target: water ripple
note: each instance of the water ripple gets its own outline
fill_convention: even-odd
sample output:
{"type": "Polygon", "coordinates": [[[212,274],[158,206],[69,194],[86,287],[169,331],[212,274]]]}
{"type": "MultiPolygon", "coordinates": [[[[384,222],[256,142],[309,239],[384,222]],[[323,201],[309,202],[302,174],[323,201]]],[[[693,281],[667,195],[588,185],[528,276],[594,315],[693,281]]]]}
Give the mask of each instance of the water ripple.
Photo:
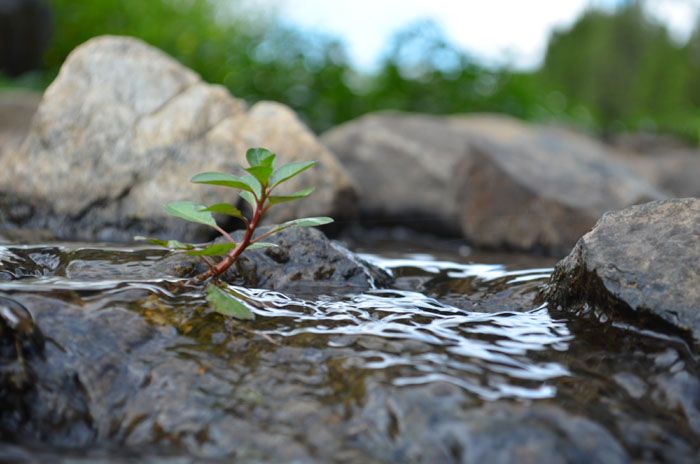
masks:
{"type": "Polygon", "coordinates": [[[510,396],[532,398],[551,397],[555,392],[554,387],[545,383],[549,380],[570,374],[561,364],[536,361],[531,354],[550,349],[565,351],[572,337],[564,323],[552,319],[544,306],[521,313],[509,312],[490,314],[468,312],[415,292],[391,290],[378,290],[334,299],[322,298],[316,301],[295,299],[277,292],[231,287],[256,304],[252,308],[258,317],[274,320],[273,328],[264,330],[265,335],[291,338],[306,334],[328,338],[328,346],[351,347],[366,369],[399,370],[392,378],[394,385],[407,385],[441,380],[452,383],[490,400],[510,396]],[[401,352],[392,352],[382,341],[410,341],[401,352]]]}

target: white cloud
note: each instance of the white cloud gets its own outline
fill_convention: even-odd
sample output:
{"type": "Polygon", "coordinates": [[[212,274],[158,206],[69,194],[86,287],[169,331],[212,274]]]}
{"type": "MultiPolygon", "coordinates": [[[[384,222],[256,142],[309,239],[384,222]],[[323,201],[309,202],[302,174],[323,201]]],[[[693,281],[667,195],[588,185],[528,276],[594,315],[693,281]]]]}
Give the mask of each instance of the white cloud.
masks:
{"type": "Polygon", "coordinates": [[[653,15],[668,25],[673,38],[680,42],[684,41],[690,36],[697,21],[700,10],[700,0],[648,0],[645,5],[648,11],[653,15]]]}

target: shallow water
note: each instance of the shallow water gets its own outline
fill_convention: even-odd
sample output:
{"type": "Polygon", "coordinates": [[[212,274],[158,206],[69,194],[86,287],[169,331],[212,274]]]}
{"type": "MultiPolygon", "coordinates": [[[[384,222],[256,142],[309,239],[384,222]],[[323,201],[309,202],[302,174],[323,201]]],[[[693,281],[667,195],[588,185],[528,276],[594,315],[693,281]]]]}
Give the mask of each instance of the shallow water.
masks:
{"type": "MultiPolygon", "coordinates": [[[[689,458],[699,451],[700,433],[698,358],[681,337],[606,320],[600,315],[572,315],[532,304],[533,296],[550,275],[552,261],[503,255],[468,255],[423,252],[407,254],[396,249],[365,252],[360,257],[393,273],[397,287],[354,294],[287,295],[266,290],[231,287],[246,296],[257,319],[251,322],[228,320],[210,311],[199,288],[173,296],[165,280],[139,278],[139,269],[164,255],[162,251],[130,247],[59,244],[48,246],[0,246],[0,280],[0,295],[18,300],[31,310],[48,300],[61,301],[82,313],[106,314],[124,309],[147,325],[167,332],[153,342],[166,360],[155,361],[151,353],[133,359],[150,375],[171,359],[194,366],[202,375],[188,384],[205,395],[196,399],[200,411],[217,410],[217,419],[200,417],[200,443],[191,444],[180,436],[165,441],[140,429],[141,422],[159,427],[161,436],[169,437],[169,421],[155,418],[171,405],[163,402],[161,410],[142,410],[139,420],[128,406],[113,406],[118,421],[108,432],[93,424],[93,432],[54,431],[62,439],[14,437],[0,446],[0,455],[21,460],[41,459],[50,447],[51,458],[75,458],[103,450],[120,443],[154,443],[154,454],[161,455],[279,459],[334,458],[394,460],[399,455],[372,450],[378,443],[410,450],[410,441],[421,441],[430,430],[417,428],[415,414],[431,415],[431,410],[412,412],[417,401],[412,395],[428,398],[425,409],[443,407],[458,415],[491,403],[527,405],[543,403],[596,422],[635,459],[689,458]],[[232,451],[212,435],[232,418],[245,418],[245,433],[273,435],[277,439],[255,445],[260,454],[232,451]],[[70,267],[85,262],[118,266],[126,277],[95,281],[70,279],[70,267]],[[313,419],[315,425],[299,431],[300,422],[313,419]]],[[[48,311],[38,309],[37,323],[57,349],[71,354],[69,335],[52,332],[48,311]]],[[[106,454],[113,457],[127,452],[128,448],[106,454]]],[[[186,401],[193,393],[181,393],[186,401]]]]}

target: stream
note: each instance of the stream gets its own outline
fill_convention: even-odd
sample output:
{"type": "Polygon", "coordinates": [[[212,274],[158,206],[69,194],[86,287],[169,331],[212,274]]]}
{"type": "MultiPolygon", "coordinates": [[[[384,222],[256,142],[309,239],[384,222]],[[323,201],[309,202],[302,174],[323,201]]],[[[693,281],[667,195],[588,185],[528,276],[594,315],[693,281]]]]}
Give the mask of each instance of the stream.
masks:
{"type": "Polygon", "coordinates": [[[700,372],[698,356],[683,338],[592,314],[576,315],[534,303],[539,288],[546,283],[555,261],[540,257],[425,248],[408,252],[401,243],[361,249],[358,256],[394,275],[393,288],[354,293],[289,294],[254,288],[232,287],[253,301],[254,321],[237,321],[212,312],[197,287],[174,296],[168,289],[170,280],[141,278],[140,268],[162,257],[165,252],[145,247],[66,243],[0,246],[0,295],[28,308],[45,339],[42,348],[27,339],[24,369],[13,359],[8,335],[0,336],[7,349],[0,351],[0,404],[0,462],[62,461],[67,462],[182,462],[238,459],[251,462],[509,462],[514,456],[523,462],[616,462],[647,461],[694,462],[700,451],[700,372]],[[71,270],[87,263],[116,265],[123,271],[117,279],[72,278],[71,270]],[[15,381],[20,370],[26,381],[15,381]]]}

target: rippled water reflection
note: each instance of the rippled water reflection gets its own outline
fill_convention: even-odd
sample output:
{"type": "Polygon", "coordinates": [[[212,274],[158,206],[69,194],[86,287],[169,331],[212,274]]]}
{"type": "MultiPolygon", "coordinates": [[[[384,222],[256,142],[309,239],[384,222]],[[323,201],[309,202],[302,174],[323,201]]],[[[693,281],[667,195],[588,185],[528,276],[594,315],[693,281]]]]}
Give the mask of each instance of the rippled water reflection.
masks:
{"type": "Polygon", "coordinates": [[[474,313],[443,304],[420,293],[394,290],[377,290],[362,294],[345,296],[339,299],[322,298],[317,301],[298,300],[275,292],[234,288],[260,304],[253,309],[258,316],[274,319],[274,324],[263,333],[272,336],[294,337],[303,334],[314,334],[324,338],[332,347],[350,347],[363,359],[362,367],[381,369],[399,367],[393,380],[394,385],[414,385],[438,380],[452,383],[489,400],[506,397],[542,398],[554,395],[556,389],[545,381],[568,374],[567,369],[556,363],[534,361],[528,353],[547,349],[566,350],[571,336],[564,323],[553,320],[543,307],[520,313],[508,312],[493,314],[474,313]],[[382,341],[406,340],[399,352],[390,349],[391,345],[382,341]]]}
{"type": "MultiPolygon", "coordinates": [[[[361,294],[316,296],[312,299],[293,298],[278,292],[232,287],[250,300],[253,311],[265,322],[256,324],[256,331],[268,337],[295,340],[311,333],[319,344],[332,348],[350,348],[356,358],[357,367],[384,371],[395,386],[424,384],[436,381],[449,382],[486,400],[493,400],[505,397],[544,398],[553,396],[557,390],[550,380],[569,374],[567,368],[559,363],[539,360],[531,354],[545,350],[565,351],[572,337],[565,323],[552,319],[545,308],[523,308],[517,312],[480,313],[443,303],[420,292],[405,290],[375,290],[361,294]]],[[[125,291],[141,290],[158,296],[175,311],[205,305],[202,295],[195,291],[175,296],[169,293],[159,280],[115,280],[83,281],[68,278],[59,271],[53,276],[42,276],[42,266],[52,262],[54,269],[60,269],[61,254],[81,257],[104,258],[104,249],[96,250],[81,247],[42,249],[1,247],[0,258],[5,268],[29,269],[23,279],[0,283],[0,291],[74,292],[86,303],[98,301],[101,305],[125,291]]],[[[487,285],[494,282],[510,286],[546,279],[552,269],[507,270],[504,265],[466,264],[438,260],[427,254],[416,254],[392,259],[373,254],[363,254],[362,258],[397,275],[423,276],[424,280],[438,276],[447,281],[465,279],[487,285]]],[[[124,248],[112,248],[112,261],[117,260],[127,267],[153,257],[152,253],[124,248]]]]}
{"type": "MultiPolygon", "coordinates": [[[[389,271],[396,277],[395,288],[349,294],[334,288],[323,294],[285,294],[261,289],[230,287],[244,296],[257,319],[249,323],[224,318],[208,309],[201,287],[174,294],[168,290],[173,280],[148,278],[147,269],[165,253],[154,249],[57,244],[49,246],[0,246],[0,295],[16,299],[40,315],[41,328],[51,341],[46,359],[70,364],[87,385],[104,389],[102,373],[94,373],[84,360],[93,360],[117,379],[109,395],[91,398],[90,411],[114,410],[115,421],[102,426],[99,444],[171,442],[216,456],[234,455],[237,448],[223,430],[246,435],[255,458],[258,444],[277,459],[317,453],[326,460],[345,452],[349,463],[370,455],[389,461],[401,460],[395,454],[374,454],[378,450],[406,450],[417,442],[419,456],[424,450],[463,449],[471,435],[462,431],[460,446],[454,445],[452,432],[470,420],[479,425],[491,412],[480,417],[482,407],[524,405],[554,405],[574,417],[585,417],[604,427],[632,456],[644,462],[693,455],[700,428],[697,394],[700,390],[700,368],[697,357],[681,338],[658,334],[618,322],[608,323],[533,306],[533,295],[551,274],[550,261],[510,262],[496,257],[472,263],[426,254],[362,254],[362,258],[389,271]],[[95,345],[86,348],[73,340],[76,331],[102,331],[92,337],[78,334],[95,345]],[[439,447],[430,440],[436,422],[445,425],[439,447]],[[182,430],[194,430],[194,444],[180,443],[182,430]],[[105,266],[111,269],[110,279],[96,277],[105,266]],[[52,326],[55,308],[61,310],[56,328],[52,326]],[[181,414],[197,417],[183,425],[181,414]],[[128,337],[113,333],[124,326],[128,337]],[[299,433],[300,420],[310,429],[299,433]]],[[[73,432],[63,423],[50,433],[56,444],[64,431],[72,447],[73,432]]],[[[84,394],[82,387],[59,383],[70,388],[66,398],[84,394]]],[[[34,445],[19,450],[35,461],[34,445]]]]}

